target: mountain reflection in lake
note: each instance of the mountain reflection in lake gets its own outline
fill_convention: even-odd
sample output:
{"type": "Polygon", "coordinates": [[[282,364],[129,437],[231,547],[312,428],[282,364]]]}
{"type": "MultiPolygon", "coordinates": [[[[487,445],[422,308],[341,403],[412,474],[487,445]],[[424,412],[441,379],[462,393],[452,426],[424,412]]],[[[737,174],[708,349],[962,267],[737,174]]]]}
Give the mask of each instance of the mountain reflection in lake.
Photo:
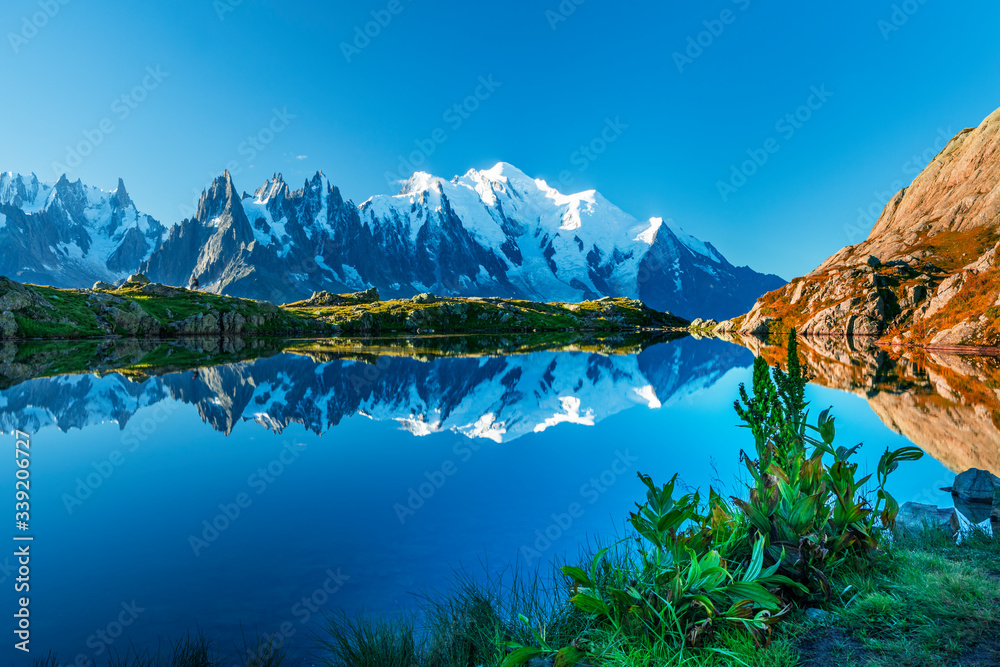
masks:
{"type": "MultiPolygon", "coordinates": [[[[642,491],[637,470],[664,481],[677,471],[683,484],[739,493],[739,451],[753,446],[731,409],[740,382],[748,382],[753,352],[730,342],[689,338],[669,342],[633,341],[625,345],[537,345],[497,354],[455,353],[456,341],[442,341],[443,355],[425,340],[421,347],[326,346],[257,344],[221,351],[234,362],[190,369],[203,350],[137,348],[124,355],[133,366],[107,373],[107,351],[85,352],[103,372],[60,376],[56,371],[74,353],[6,349],[0,379],[0,424],[7,435],[18,429],[32,434],[34,548],[32,615],[36,646],[56,649],[63,664],[81,655],[102,658],[109,647],[94,638],[130,605],[141,610],[110,648],[151,646],[199,626],[229,650],[242,632],[285,633],[291,646],[304,647],[323,610],[396,611],[414,607],[414,593],[445,589],[454,568],[498,570],[511,563],[534,569],[576,554],[589,537],[613,537],[642,491]],[[146,376],[151,357],[173,360],[175,371],[146,376]],[[565,522],[573,505],[583,509],[565,522]]],[[[963,465],[997,460],[996,391],[980,379],[994,361],[964,360],[980,372],[913,370],[882,353],[822,350],[803,344],[804,357],[817,380],[808,390],[815,411],[833,405],[840,445],[865,441],[860,465],[871,470],[883,450],[916,441],[933,455],[900,470],[890,487],[900,500],[948,503],[941,491],[963,465]],[[939,436],[953,426],[976,434],[974,440],[939,436]],[[922,442],[925,422],[934,442],[922,442]]],[[[749,346],[773,357],[777,350],[749,346]]]]}

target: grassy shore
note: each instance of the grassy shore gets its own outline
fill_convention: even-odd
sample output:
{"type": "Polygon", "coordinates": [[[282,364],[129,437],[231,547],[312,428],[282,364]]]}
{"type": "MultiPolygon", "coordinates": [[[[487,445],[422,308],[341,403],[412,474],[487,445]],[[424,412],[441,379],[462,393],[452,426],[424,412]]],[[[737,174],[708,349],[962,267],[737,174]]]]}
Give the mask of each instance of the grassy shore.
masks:
{"type": "Polygon", "coordinates": [[[685,330],[688,321],[649,308],[640,302],[622,298],[573,303],[540,303],[513,299],[421,296],[413,299],[379,300],[378,296],[332,295],[281,306],[263,302],[153,284],[128,283],[116,289],[95,290],[65,289],[22,284],[0,277],[0,339],[80,339],[105,337],[168,338],[187,336],[213,336],[340,335],[373,336],[392,334],[455,333],[609,332],[643,330],[685,330]]]}

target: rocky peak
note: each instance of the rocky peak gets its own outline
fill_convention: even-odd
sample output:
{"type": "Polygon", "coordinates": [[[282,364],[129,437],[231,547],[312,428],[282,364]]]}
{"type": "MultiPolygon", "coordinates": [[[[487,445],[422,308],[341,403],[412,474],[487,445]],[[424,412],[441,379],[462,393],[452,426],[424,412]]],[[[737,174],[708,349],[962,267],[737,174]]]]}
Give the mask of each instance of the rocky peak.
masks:
{"type": "Polygon", "coordinates": [[[118,208],[122,210],[133,206],[133,203],[126,189],[122,178],[119,178],[117,187],[113,194],[112,201],[116,204],[118,208]]]}
{"type": "Polygon", "coordinates": [[[210,187],[203,193],[199,201],[196,217],[201,223],[207,223],[233,209],[240,200],[232,180],[231,175],[227,169],[222,176],[217,177],[210,187]]]}
{"type": "Polygon", "coordinates": [[[289,189],[283,178],[282,174],[273,174],[271,179],[266,180],[264,184],[255,191],[253,196],[254,200],[262,203],[267,204],[273,201],[279,205],[289,195],[289,189]]]}

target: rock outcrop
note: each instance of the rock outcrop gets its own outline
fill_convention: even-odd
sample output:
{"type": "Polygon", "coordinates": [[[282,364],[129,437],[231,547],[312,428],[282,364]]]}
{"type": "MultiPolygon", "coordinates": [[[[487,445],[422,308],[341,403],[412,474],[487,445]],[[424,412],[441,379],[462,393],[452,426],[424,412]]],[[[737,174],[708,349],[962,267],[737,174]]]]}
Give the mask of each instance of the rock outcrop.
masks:
{"type": "Polygon", "coordinates": [[[890,200],[865,242],[838,251],[814,271],[763,297],[737,323],[738,330],[757,334],[793,328],[802,333],[884,337],[902,343],[942,347],[963,345],[1000,346],[1000,269],[995,262],[1000,245],[1000,109],[975,128],[960,131],[911,184],[890,200]]]}

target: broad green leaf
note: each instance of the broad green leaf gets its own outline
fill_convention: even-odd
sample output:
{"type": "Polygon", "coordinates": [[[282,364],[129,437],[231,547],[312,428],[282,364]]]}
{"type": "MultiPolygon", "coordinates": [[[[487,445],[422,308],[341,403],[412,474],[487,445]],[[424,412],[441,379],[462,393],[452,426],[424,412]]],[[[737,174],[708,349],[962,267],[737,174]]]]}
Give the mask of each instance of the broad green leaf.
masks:
{"type": "Polygon", "coordinates": [[[588,588],[593,588],[594,585],[591,579],[580,567],[572,566],[564,566],[560,569],[565,575],[569,577],[575,582],[588,588]]]}
{"type": "Polygon", "coordinates": [[[544,652],[540,649],[533,647],[529,647],[521,646],[508,655],[501,664],[504,667],[513,667],[523,665],[532,659],[542,656],[544,652]]]}

